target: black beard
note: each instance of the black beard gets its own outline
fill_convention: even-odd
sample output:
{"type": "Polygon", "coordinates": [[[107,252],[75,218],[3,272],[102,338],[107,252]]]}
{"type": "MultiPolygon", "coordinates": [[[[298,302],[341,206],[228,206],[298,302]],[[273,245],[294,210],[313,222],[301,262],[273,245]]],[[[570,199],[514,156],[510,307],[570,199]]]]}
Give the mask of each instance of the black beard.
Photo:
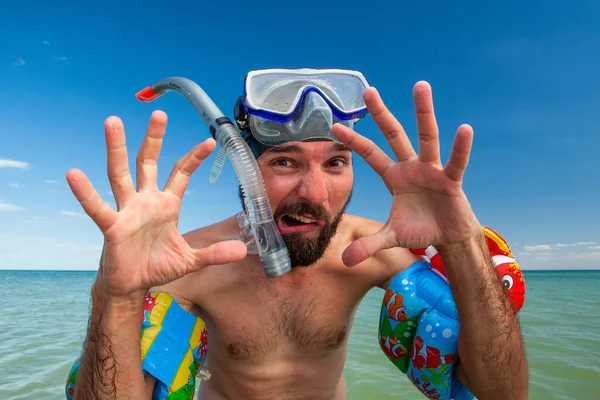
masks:
{"type": "MultiPolygon", "coordinates": [[[[292,268],[299,267],[307,267],[317,262],[323,255],[327,249],[336,233],[339,225],[352,196],[352,190],[346,202],[339,213],[332,219],[326,211],[320,206],[312,205],[308,203],[300,203],[285,205],[280,205],[274,213],[274,219],[276,222],[285,214],[311,214],[314,218],[323,220],[324,224],[319,228],[320,232],[316,239],[307,238],[304,232],[298,232],[282,234],[282,237],[287,247],[291,263],[292,268]]],[[[242,190],[240,185],[239,192],[239,196],[243,207],[246,212],[242,190]]]]}

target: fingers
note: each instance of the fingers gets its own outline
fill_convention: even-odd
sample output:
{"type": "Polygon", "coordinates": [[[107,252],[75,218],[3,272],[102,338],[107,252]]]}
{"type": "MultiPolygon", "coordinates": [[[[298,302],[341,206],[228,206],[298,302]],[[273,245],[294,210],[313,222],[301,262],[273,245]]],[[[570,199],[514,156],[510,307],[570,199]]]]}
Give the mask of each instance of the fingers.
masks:
{"type": "Polygon", "coordinates": [[[462,181],[468,163],[473,140],[473,130],[471,126],[465,124],[460,126],[457,131],[451,153],[448,161],[444,169],[444,171],[449,178],[458,182],[462,181]]]}
{"type": "Polygon", "coordinates": [[[104,123],[107,153],[107,173],[111,188],[114,195],[117,206],[120,209],[127,200],[135,196],[135,191],[129,169],[125,135],[122,121],[117,117],[113,116],[106,119],[104,123]]]}
{"type": "Polygon", "coordinates": [[[438,133],[438,129],[435,116],[433,104],[431,87],[427,82],[421,81],[414,86],[413,92],[419,142],[419,157],[422,161],[440,164],[440,154],[438,133]]]}
{"type": "Polygon", "coordinates": [[[103,233],[107,231],[117,220],[117,214],[100,196],[94,188],[88,178],[79,169],[72,169],[67,172],[66,178],[70,188],[86,213],[96,224],[103,233]]]}
{"type": "Polygon", "coordinates": [[[394,161],[386,154],[372,141],[357,133],[351,129],[340,124],[333,124],[332,132],[341,142],[347,145],[350,149],[358,154],[381,176],[383,176],[388,168],[394,164],[394,161]]]}
{"type": "Polygon", "coordinates": [[[150,119],[144,140],[139,150],[136,161],[137,170],[136,177],[137,190],[157,190],[157,179],[158,171],[157,163],[166,129],[167,121],[167,115],[161,111],[155,111],[152,115],[150,119]]]}
{"type": "Polygon", "coordinates": [[[191,249],[191,257],[190,268],[193,270],[198,270],[211,265],[219,265],[231,263],[239,261],[246,257],[247,253],[247,247],[243,242],[236,240],[229,240],[227,241],[219,242],[207,247],[199,249],[191,249]]]}
{"type": "Polygon", "coordinates": [[[385,136],[399,162],[416,156],[415,152],[402,126],[385,105],[376,89],[370,86],[365,92],[363,97],[366,105],[375,122],[385,136]]]}
{"type": "Polygon", "coordinates": [[[164,188],[164,191],[168,191],[181,198],[182,198],[189,182],[191,175],[198,167],[210,154],[216,148],[216,142],[212,139],[207,139],[206,141],[196,146],[176,163],[164,188]]]}
{"type": "Polygon", "coordinates": [[[379,251],[396,246],[395,234],[384,227],[381,230],[374,234],[363,237],[355,241],[346,248],[342,255],[342,260],[346,266],[354,266],[360,263],[379,251]]]}

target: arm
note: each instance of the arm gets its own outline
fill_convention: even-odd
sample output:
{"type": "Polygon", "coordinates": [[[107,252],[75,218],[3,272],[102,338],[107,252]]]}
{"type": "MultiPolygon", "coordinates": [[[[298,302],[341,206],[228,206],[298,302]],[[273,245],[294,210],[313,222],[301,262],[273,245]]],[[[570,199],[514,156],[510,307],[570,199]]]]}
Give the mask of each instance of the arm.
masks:
{"type": "MultiPolygon", "coordinates": [[[[396,157],[396,162],[371,140],[340,124],[333,125],[333,132],[340,141],[362,156],[382,179],[393,198],[390,215],[384,227],[375,234],[356,240],[345,250],[342,258],[347,266],[354,266],[381,250],[394,247],[415,248],[426,246],[439,247],[440,256],[452,272],[448,274],[452,287],[441,294],[440,279],[434,279],[428,274],[427,285],[420,285],[423,293],[432,293],[435,301],[427,305],[434,311],[423,335],[438,341],[440,333],[432,332],[437,326],[436,318],[444,317],[447,323],[458,328],[452,321],[459,319],[466,329],[461,334],[460,344],[462,364],[469,383],[476,395],[486,398],[526,398],[528,377],[524,350],[518,323],[490,263],[480,225],[462,187],[464,175],[470,156],[473,139],[473,128],[465,123],[457,129],[451,153],[444,166],[441,161],[438,124],[435,117],[431,87],[424,81],[414,85],[413,94],[418,135],[418,154],[414,149],[402,125],[390,112],[375,89],[369,87],[364,94],[365,103],[396,157]],[[462,351],[467,351],[466,358],[462,360],[462,351]],[[446,312],[440,313],[442,304],[446,312]],[[455,304],[452,293],[457,296],[455,304]]],[[[385,294],[393,298],[394,316],[404,316],[400,299],[413,303],[413,297],[403,297],[412,288],[402,283],[402,273],[393,278],[385,294]],[[389,293],[392,286],[396,288],[389,293]]],[[[410,330],[399,324],[402,335],[411,336],[410,330]]],[[[429,358],[429,353],[415,355],[420,362],[429,358]]],[[[440,379],[428,376],[427,387],[440,379]]],[[[398,336],[392,326],[384,332],[398,336]]],[[[451,337],[455,330],[448,328],[445,335],[451,337]]],[[[413,275],[421,269],[411,267],[413,275]]],[[[457,351],[448,348],[455,358],[457,351]]],[[[415,368],[422,374],[424,369],[415,368]]]]}
{"type": "MultiPolygon", "coordinates": [[[[394,264],[396,260],[387,260],[388,268],[393,275],[384,286],[385,292],[380,320],[379,337],[381,350],[411,381],[422,393],[431,398],[444,398],[449,397],[464,400],[473,398],[473,394],[468,391],[478,390],[469,379],[478,379],[467,375],[463,367],[462,354],[459,355],[459,338],[465,339],[459,328],[459,312],[447,276],[446,268],[441,256],[433,245],[427,248],[409,249],[412,253],[425,256],[425,262],[417,262],[407,270],[400,269],[394,264]]],[[[494,266],[495,274],[501,282],[502,292],[505,291],[511,308],[516,314],[523,306],[525,294],[525,283],[519,267],[506,241],[496,232],[485,226],[484,233],[488,250],[484,256],[491,260],[494,266]]],[[[488,375],[494,374],[496,370],[488,368],[488,375]]],[[[501,342],[500,346],[507,346],[507,342],[501,342]]],[[[505,384],[500,377],[499,384],[505,384]]]]}
{"type": "Polygon", "coordinates": [[[132,296],[122,300],[112,301],[110,296],[101,294],[96,282],[92,295],[93,305],[88,335],[84,348],[84,354],[74,365],[69,375],[66,388],[67,400],[78,399],[130,398],[143,399],[165,399],[173,397],[181,400],[193,398],[197,377],[205,378],[208,372],[203,370],[207,352],[207,334],[203,320],[195,316],[185,309],[177,301],[170,293],[178,292],[178,286],[169,284],[147,292],[142,300],[132,296]],[[145,387],[145,398],[142,394],[141,386],[145,387]],[[139,376],[143,376],[144,386],[140,382],[139,376]],[[101,393],[95,397],[92,393],[101,393]]]}
{"type": "Polygon", "coordinates": [[[167,293],[146,292],[151,288],[160,287],[211,265],[226,264],[244,259],[247,247],[239,241],[227,240],[202,248],[192,248],[179,231],[178,223],[181,201],[191,175],[214,148],[215,140],[208,140],[196,146],[177,162],[163,190],[158,190],[155,169],[166,126],[166,114],[156,111],[151,117],[146,136],[138,153],[137,164],[136,188],[130,173],[123,125],[119,118],[111,117],[105,121],[109,181],[117,204],[117,211],[113,210],[102,198],[85,175],[75,168],[67,172],[67,180],[73,194],[104,236],[104,246],[98,274],[92,292],[93,306],[83,355],[79,364],[75,363],[67,382],[66,394],[68,399],[74,394],[77,400],[99,399],[166,398],[173,390],[176,398],[192,398],[196,366],[202,363],[206,348],[204,322],[181,309],[167,293]],[[156,384],[145,382],[145,374],[156,377],[156,384]]]}
{"type": "Polygon", "coordinates": [[[458,346],[462,367],[470,389],[478,398],[487,399],[526,399],[528,390],[528,373],[524,345],[518,320],[507,297],[500,279],[491,260],[482,230],[482,234],[464,242],[445,246],[437,246],[446,269],[460,319],[460,333],[458,339],[458,346]]]}
{"type": "Polygon", "coordinates": [[[151,399],[153,389],[146,384],[140,361],[140,317],[143,306],[144,294],[117,298],[111,296],[97,281],[92,288],[92,308],[88,330],[83,352],[77,376],[77,382],[73,399],[78,400],[97,400],[123,398],[151,399]]]}

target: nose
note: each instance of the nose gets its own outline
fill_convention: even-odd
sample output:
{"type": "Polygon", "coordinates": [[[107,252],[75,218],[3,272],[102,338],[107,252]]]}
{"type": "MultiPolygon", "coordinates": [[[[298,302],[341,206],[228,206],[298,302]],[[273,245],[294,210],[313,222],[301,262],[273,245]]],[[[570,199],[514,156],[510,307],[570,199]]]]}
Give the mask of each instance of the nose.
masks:
{"type": "Polygon", "coordinates": [[[323,172],[318,170],[318,168],[310,168],[305,174],[299,187],[298,192],[298,196],[314,205],[322,205],[328,198],[327,180],[323,172]]]}

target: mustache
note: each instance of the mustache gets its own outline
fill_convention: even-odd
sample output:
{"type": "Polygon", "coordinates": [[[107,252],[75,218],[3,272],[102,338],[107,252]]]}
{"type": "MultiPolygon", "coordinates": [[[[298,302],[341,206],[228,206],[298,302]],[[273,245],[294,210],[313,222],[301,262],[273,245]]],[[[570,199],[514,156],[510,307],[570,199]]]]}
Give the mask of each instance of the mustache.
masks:
{"type": "Polygon", "coordinates": [[[324,208],[320,206],[312,205],[308,203],[296,203],[294,204],[287,204],[279,206],[274,214],[274,218],[277,220],[282,216],[286,214],[311,214],[314,218],[323,220],[327,223],[331,220],[328,212],[324,208]]]}

